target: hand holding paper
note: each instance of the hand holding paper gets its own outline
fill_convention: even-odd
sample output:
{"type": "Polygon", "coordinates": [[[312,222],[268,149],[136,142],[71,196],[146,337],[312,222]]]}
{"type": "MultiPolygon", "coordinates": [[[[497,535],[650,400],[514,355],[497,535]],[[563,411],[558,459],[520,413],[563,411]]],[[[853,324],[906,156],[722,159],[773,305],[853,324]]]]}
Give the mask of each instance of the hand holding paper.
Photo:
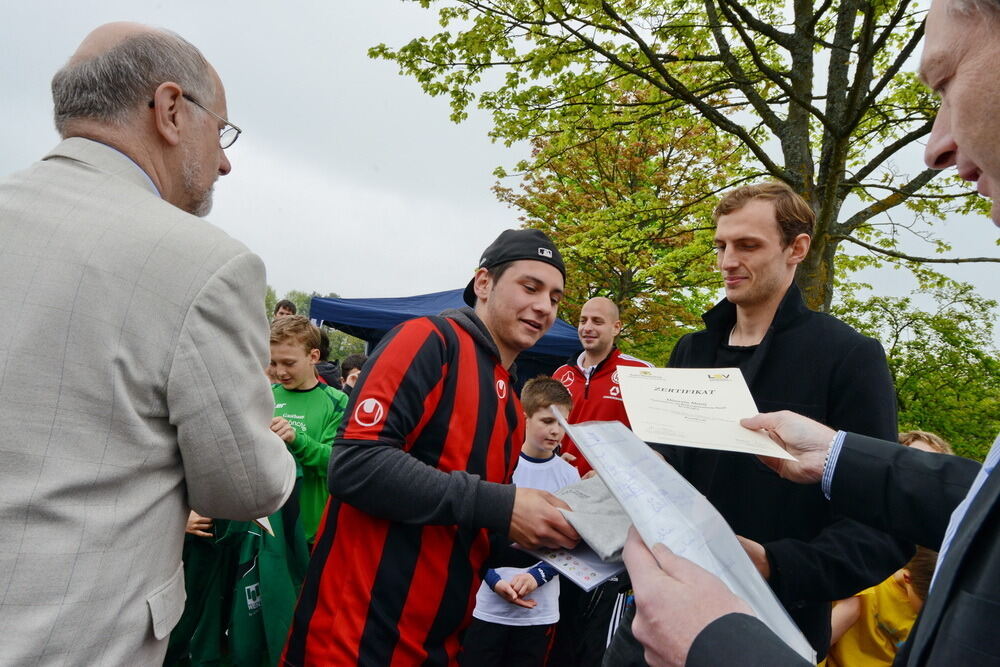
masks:
{"type": "Polygon", "coordinates": [[[636,614],[632,627],[633,634],[646,649],[645,658],[652,667],[663,665],[684,666],[690,648],[695,638],[708,624],[726,614],[734,612],[753,614],[749,605],[730,591],[721,580],[689,560],[679,557],[659,543],[649,550],[633,527],[626,541],[623,556],[633,584],[636,606],[636,614]]]}
{"type": "Polygon", "coordinates": [[[764,429],[797,460],[785,460],[762,457],[762,462],[769,466],[783,478],[798,483],[818,483],[822,476],[827,453],[835,433],[833,429],[791,411],[782,411],[773,413],[764,413],[740,422],[744,428],[756,430],[764,429]]]}
{"type": "Polygon", "coordinates": [[[513,541],[529,549],[535,549],[541,547],[560,547],[569,549],[574,548],[580,537],[559,510],[570,509],[569,505],[552,494],[541,490],[519,487],[516,491],[509,536],[513,541]]]}

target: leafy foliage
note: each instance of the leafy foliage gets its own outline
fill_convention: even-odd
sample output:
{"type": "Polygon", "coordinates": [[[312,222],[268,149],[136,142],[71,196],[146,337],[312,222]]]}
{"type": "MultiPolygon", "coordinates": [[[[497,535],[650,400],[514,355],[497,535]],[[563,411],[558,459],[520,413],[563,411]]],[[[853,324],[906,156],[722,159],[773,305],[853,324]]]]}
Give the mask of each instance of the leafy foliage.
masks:
{"type": "MultiPolygon", "coordinates": [[[[369,51],[372,56],[396,61],[402,73],[413,76],[428,94],[449,96],[454,120],[463,120],[474,102],[493,113],[493,136],[509,144],[526,139],[558,140],[564,133],[665,131],[668,135],[700,118],[731,141],[739,150],[718,150],[720,143],[706,144],[702,157],[734,182],[747,178],[783,180],[803,195],[818,214],[813,245],[797,279],[810,306],[828,310],[833,298],[835,261],[844,240],[863,248],[875,261],[908,259],[899,249],[899,240],[912,233],[933,244],[933,262],[1000,261],[995,258],[943,258],[948,245],[934,236],[930,222],[951,211],[983,211],[986,204],[957,182],[926,168],[913,172],[899,166],[917,141],[929,135],[936,103],[912,73],[902,72],[921,38],[923,11],[915,0],[792,0],[542,0],[417,0],[423,8],[437,7],[442,31],[395,48],[380,44],[369,51]]],[[[690,174],[701,179],[712,167],[703,163],[690,174]]]]}
{"type": "MultiPolygon", "coordinates": [[[[621,344],[626,350],[660,364],[665,363],[676,338],[699,325],[700,317],[720,285],[714,264],[710,214],[714,202],[713,193],[734,178],[737,161],[727,160],[717,166],[712,157],[739,151],[737,144],[701,119],[665,118],[661,127],[651,123],[623,130],[572,129],[550,137],[533,139],[532,157],[517,166],[524,176],[519,189],[495,186],[498,198],[523,211],[523,224],[546,231],[561,249],[567,266],[567,292],[562,317],[574,322],[584,301],[594,296],[607,296],[621,306],[623,326],[621,344]]],[[[642,99],[634,93],[622,93],[633,100],[642,99]]]]}
{"type": "Polygon", "coordinates": [[[937,433],[951,442],[957,453],[982,460],[1000,426],[1000,361],[992,339],[997,302],[976,296],[971,285],[946,280],[943,285],[927,290],[937,306],[932,310],[923,310],[914,304],[913,296],[901,298],[878,296],[860,297],[857,289],[848,289],[848,294],[833,310],[834,314],[866,334],[878,338],[886,348],[890,369],[894,377],[900,414],[900,430],[919,429],[937,433]]]}

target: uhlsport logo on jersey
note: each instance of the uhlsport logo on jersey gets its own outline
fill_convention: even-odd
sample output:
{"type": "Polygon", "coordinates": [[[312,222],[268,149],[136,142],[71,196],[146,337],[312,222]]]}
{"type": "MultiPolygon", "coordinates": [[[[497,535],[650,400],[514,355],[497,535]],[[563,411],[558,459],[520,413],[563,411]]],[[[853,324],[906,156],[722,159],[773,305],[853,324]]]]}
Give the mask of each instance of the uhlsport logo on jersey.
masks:
{"type": "Polygon", "coordinates": [[[571,387],[573,383],[573,373],[571,370],[567,370],[561,377],[559,380],[563,386],[567,388],[571,387]]]}
{"type": "Polygon", "coordinates": [[[505,398],[507,393],[507,387],[505,381],[502,379],[496,381],[496,391],[498,396],[501,400],[505,398]]]}
{"type": "Polygon", "coordinates": [[[383,405],[376,398],[367,398],[359,403],[354,412],[354,421],[360,425],[366,427],[371,427],[381,422],[386,414],[383,405]]]}

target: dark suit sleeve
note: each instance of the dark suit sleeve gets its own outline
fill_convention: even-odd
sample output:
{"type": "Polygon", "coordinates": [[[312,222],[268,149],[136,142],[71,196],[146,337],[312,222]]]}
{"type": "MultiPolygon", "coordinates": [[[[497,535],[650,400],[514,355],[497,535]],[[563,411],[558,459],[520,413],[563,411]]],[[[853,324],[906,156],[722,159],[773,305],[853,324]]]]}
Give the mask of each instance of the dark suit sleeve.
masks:
{"type": "Polygon", "coordinates": [[[740,665],[744,667],[804,667],[812,665],[779,639],[763,622],[751,615],[732,613],[718,619],[706,627],[696,638],[689,651],[684,667],[718,667],[722,665],[740,665]]]}
{"type": "Polygon", "coordinates": [[[965,497],[980,467],[978,463],[964,458],[920,451],[879,440],[848,433],[839,456],[831,486],[831,500],[837,511],[865,522],[870,525],[931,549],[938,550],[952,512],[965,497]]]}
{"type": "MultiPolygon", "coordinates": [[[[764,545],[772,568],[771,585],[779,599],[786,605],[842,599],[881,581],[907,562],[914,553],[912,543],[852,520],[837,515],[815,538],[808,542],[792,539],[775,540],[764,545]]],[[[844,354],[831,378],[827,424],[835,428],[860,432],[883,439],[895,441],[897,434],[897,416],[893,384],[882,347],[876,340],[858,336],[844,354]]]]}
{"type": "Polygon", "coordinates": [[[898,418],[894,384],[881,344],[876,340],[860,336],[858,341],[843,356],[833,374],[831,380],[828,415],[825,423],[834,428],[894,442],[897,438],[898,418]]]}

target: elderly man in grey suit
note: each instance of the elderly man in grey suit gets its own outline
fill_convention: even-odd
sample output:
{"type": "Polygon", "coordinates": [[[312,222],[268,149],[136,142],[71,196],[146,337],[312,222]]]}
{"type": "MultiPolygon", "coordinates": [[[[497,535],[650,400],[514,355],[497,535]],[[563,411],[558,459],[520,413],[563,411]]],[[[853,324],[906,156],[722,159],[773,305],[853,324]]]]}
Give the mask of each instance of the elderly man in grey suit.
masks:
{"type": "Polygon", "coordinates": [[[162,662],[167,637],[185,606],[181,551],[188,508],[208,516],[246,520],[270,514],[284,503],[294,483],[294,462],[270,427],[273,403],[263,372],[267,351],[263,264],[243,245],[197,217],[209,212],[214,181],[231,170],[223,149],[239,131],[228,122],[224,90],[219,77],[196,48],[174,34],[119,22],[92,31],[52,83],[56,125],[64,141],[39,162],[0,184],[0,476],[0,663],[23,665],[150,665],[162,662]]]}

